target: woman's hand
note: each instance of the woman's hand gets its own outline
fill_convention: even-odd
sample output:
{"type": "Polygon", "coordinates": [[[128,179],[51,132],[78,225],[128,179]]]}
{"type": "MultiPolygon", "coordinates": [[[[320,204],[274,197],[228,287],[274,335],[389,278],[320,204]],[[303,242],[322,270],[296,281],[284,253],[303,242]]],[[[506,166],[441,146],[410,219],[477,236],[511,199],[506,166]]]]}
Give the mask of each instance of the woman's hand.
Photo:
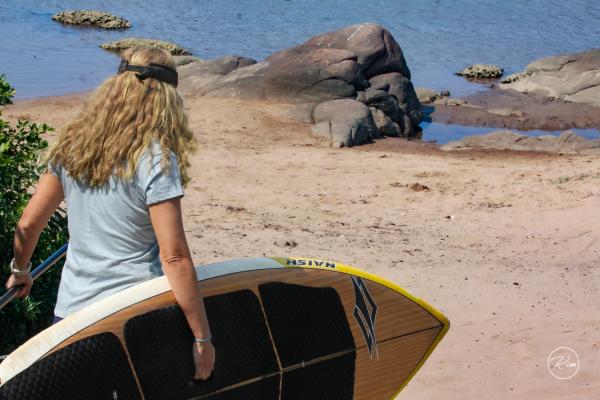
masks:
{"type": "Polygon", "coordinates": [[[8,289],[15,287],[20,286],[19,290],[16,297],[20,298],[28,296],[31,290],[33,282],[31,275],[27,274],[26,276],[22,276],[16,277],[15,275],[11,275],[4,286],[8,289]]]}
{"type": "Polygon", "coordinates": [[[205,380],[209,378],[212,372],[214,366],[215,358],[215,349],[210,341],[203,343],[193,343],[193,359],[195,366],[195,372],[194,379],[201,380],[205,380]]]}

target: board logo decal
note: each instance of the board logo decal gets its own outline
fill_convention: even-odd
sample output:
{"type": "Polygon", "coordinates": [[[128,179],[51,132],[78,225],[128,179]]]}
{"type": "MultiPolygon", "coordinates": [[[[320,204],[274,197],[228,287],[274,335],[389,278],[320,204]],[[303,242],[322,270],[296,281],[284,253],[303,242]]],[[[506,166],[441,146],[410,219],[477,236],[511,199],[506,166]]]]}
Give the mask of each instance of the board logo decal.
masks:
{"type": "Polygon", "coordinates": [[[355,304],[353,314],[364,336],[371,359],[372,359],[374,354],[378,359],[377,343],[375,333],[375,324],[378,307],[369,292],[363,280],[359,277],[351,276],[352,283],[354,288],[355,298],[355,304]]]}
{"type": "Polygon", "coordinates": [[[286,262],[287,262],[287,265],[296,266],[307,266],[324,267],[334,269],[336,268],[336,264],[332,262],[328,262],[316,260],[302,259],[294,259],[288,258],[286,262]]]}

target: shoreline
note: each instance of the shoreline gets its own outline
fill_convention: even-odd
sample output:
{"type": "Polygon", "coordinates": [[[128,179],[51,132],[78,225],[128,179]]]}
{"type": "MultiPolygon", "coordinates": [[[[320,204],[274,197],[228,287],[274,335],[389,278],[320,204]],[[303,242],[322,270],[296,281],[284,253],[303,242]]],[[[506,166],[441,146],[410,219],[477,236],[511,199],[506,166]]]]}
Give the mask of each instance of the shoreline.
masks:
{"type": "MultiPolygon", "coordinates": [[[[462,99],[449,98],[453,100],[466,101],[467,105],[423,104],[424,121],[448,125],[457,125],[457,130],[462,126],[473,128],[493,128],[495,132],[515,129],[526,135],[528,130],[557,131],[568,131],[572,129],[587,128],[596,129],[600,128],[600,108],[582,104],[549,102],[541,97],[524,95],[513,91],[501,91],[496,88],[462,99]]],[[[15,121],[20,118],[38,122],[45,122],[51,126],[62,125],[65,121],[74,116],[78,108],[93,91],[91,90],[53,96],[44,96],[27,99],[19,99],[5,109],[3,115],[7,120],[15,121]]],[[[449,153],[441,148],[444,144],[437,141],[386,137],[355,147],[368,149],[419,154],[449,153]]],[[[490,147],[453,150],[452,153],[472,152],[484,156],[497,152],[503,157],[508,153],[530,155],[536,153],[544,153],[553,154],[552,150],[514,150],[490,147]]],[[[272,116],[293,123],[302,123],[289,119],[286,110],[295,105],[293,104],[264,101],[230,99],[217,101],[235,103],[264,104],[266,108],[273,107],[277,110],[272,116]]],[[[185,102],[189,103],[198,97],[183,94],[185,102]]],[[[482,133],[461,135],[461,139],[486,134],[482,129],[482,133]]]]}

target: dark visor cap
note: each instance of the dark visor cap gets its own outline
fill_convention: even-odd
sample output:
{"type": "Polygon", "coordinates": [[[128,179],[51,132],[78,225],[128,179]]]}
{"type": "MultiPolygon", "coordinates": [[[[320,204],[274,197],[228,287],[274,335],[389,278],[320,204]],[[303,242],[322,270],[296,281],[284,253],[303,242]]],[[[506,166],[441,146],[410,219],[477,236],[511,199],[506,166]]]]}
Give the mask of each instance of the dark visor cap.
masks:
{"type": "Polygon", "coordinates": [[[140,66],[130,65],[127,60],[122,60],[118,69],[118,74],[128,71],[136,72],[136,77],[142,81],[148,78],[152,78],[157,79],[172,85],[172,86],[177,87],[178,83],[178,73],[174,70],[168,67],[158,64],[151,63],[147,66],[140,66]]]}

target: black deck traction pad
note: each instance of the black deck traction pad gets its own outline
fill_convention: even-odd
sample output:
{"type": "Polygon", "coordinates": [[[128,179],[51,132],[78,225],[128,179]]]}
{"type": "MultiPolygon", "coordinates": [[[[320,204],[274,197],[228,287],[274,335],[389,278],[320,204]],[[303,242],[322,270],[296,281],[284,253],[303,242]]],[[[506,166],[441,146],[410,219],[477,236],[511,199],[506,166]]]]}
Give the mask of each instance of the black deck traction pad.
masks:
{"type": "Polygon", "coordinates": [[[119,339],[113,333],[102,333],[75,342],[43,358],[11,379],[7,383],[0,387],[0,400],[49,400],[53,399],[62,400],[130,400],[141,399],[134,377],[119,339]]]}
{"type": "Polygon", "coordinates": [[[321,361],[312,365],[287,371],[283,374],[282,395],[282,400],[305,400],[309,399],[328,400],[352,400],[354,397],[354,382],[356,351],[351,352],[328,360],[321,361]]]}
{"type": "Polygon", "coordinates": [[[191,356],[192,344],[192,335],[184,315],[179,306],[171,306],[134,317],[126,323],[124,329],[127,346],[146,400],[170,400],[185,399],[207,394],[251,379],[279,372],[273,347],[258,298],[250,289],[205,298],[205,304],[217,357],[212,377],[206,381],[192,381],[194,368],[191,356]]]}
{"type": "Polygon", "coordinates": [[[259,285],[259,290],[267,318],[279,357],[283,367],[287,367],[333,354],[354,349],[355,345],[350,326],[339,295],[335,289],[330,287],[314,287],[278,282],[270,282],[259,285]]]}
{"type": "Polygon", "coordinates": [[[279,396],[280,374],[236,388],[203,397],[202,400],[279,400],[279,396]]]}

